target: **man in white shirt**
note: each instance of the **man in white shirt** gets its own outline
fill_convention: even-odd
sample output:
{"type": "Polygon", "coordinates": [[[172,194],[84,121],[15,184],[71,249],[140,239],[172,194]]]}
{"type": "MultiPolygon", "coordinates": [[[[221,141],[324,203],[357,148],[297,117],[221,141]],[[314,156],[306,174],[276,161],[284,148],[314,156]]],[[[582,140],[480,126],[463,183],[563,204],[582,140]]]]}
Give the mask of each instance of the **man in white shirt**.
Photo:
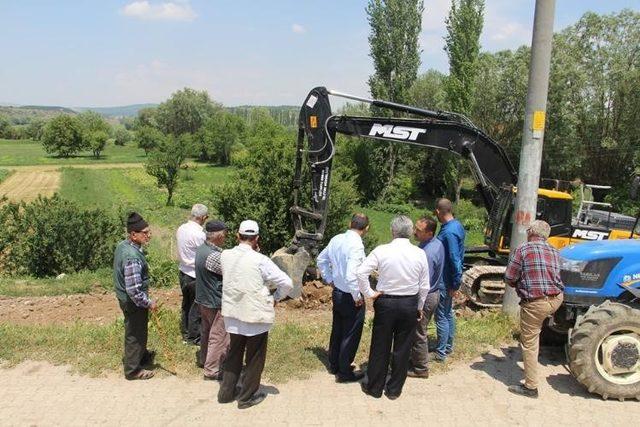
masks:
{"type": "Polygon", "coordinates": [[[329,371],[336,376],[336,382],[350,382],[357,381],[365,375],[360,372],[353,372],[353,362],[360,342],[365,316],[365,304],[357,284],[356,270],[365,258],[365,254],[362,239],[369,229],[369,221],[367,216],[363,214],[354,214],[351,220],[350,227],[345,233],[334,236],[324,250],[318,255],[317,265],[325,282],[333,285],[332,301],[333,305],[333,315],[332,328],[329,345],[329,371]]]}
{"type": "Polygon", "coordinates": [[[246,364],[237,398],[239,409],[245,409],[258,404],[266,398],[266,394],[258,392],[260,381],[266,358],[268,334],[275,320],[275,302],[285,298],[293,289],[292,280],[274,264],[272,260],[258,252],[259,227],[255,221],[245,220],[240,225],[237,236],[239,244],[232,249],[223,251],[221,255],[221,266],[223,278],[222,297],[222,314],[227,332],[230,334],[230,348],[224,365],[222,382],[218,395],[218,403],[229,403],[236,398],[236,386],[240,377],[244,359],[246,364]],[[274,283],[277,288],[273,296],[269,293],[268,282],[274,283]]]}
{"type": "Polygon", "coordinates": [[[367,394],[377,398],[381,397],[383,390],[391,401],[400,396],[408,372],[410,352],[417,324],[422,315],[422,309],[430,287],[428,262],[424,251],[412,244],[409,239],[413,232],[413,223],[407,216],[397,216],[391,221],[392,242],[376,247],[357,270],[359,289],[363,295],[373,299],[375,313],[367,372],[368,382],[362,385],[362,390],[367,394]],[[370,286],[369,276],[373,271],[378,271],[378,281],[375,292],[370,286]],[[391,375],[388,383],[386,379],[393,345],[391,368],[391,375]]]}
{"type": "Polygon", "coordinates": [[[190,219],[179,227],[176,233],[178,257],[179,257],[179,281],[183,297],[181,311],[181,323],[180,327],[183,339],[186,343],[199,344],[200,338],[200,326],[201,320],[199,310],[196,304],[194,304],[195,298],[196,279],[195,268],[195,259],[196,249],[205,242],[206,236],[203,230],[203,225],[206,221],[208,217],[208,208],[202,204],[196,204],[192,207],[190,219]]]}

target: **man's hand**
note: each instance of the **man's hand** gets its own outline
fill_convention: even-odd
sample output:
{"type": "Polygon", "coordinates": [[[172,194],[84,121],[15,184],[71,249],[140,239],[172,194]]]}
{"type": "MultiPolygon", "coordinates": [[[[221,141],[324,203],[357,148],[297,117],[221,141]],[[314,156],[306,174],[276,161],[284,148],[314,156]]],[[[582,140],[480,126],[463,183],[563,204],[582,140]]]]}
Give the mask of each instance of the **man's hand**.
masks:
{"type": "Polygon", "coordinates": [[[418,322],[422,321],[423,317],[424,317],[424,313],[423,310],[419,309],[418,310],[417,320],[418,322]]]}
{"type": "Polygon", "coordinates": [[[448,292],[449,297],[453,298],[454,300],[459,294],[459,290],[451,289],[449,289],[448,292]]]}
{"type": "Polygon", "coordinates": [[[364,301],[364,299],[363,298],[359,298],[359,299],[354,301],[355,307],[361,307],[363,305],[364,301]]]}
{"type": "Polygon", "coordinates": [[[383,292],[379,291],[376,291],[372,297],[372,301],[376,301],[378,297],[379,298],[382,294],[383,296],[383,292]]]}
{"type": "Polygon", "coordinates": [[[158,305],[156,301],[151,301],[151,303],[149,307],[150,310],[152,311],[156,311],[158,309],[158,305]]]}

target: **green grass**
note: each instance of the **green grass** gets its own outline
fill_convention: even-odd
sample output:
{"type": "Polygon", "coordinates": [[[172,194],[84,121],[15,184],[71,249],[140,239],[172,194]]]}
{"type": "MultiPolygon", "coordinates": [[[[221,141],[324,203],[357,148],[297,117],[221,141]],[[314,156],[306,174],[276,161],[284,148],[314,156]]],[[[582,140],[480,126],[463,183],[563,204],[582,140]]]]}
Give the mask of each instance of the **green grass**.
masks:
{"type": "Polygon", "coordinates": [[[13,172],[7,169],[1,169],[0,167],[0,183],[8,177],[8,176],[13,172]]]}
{"type": "MultiPolygon", "coordinates": [[[[370,234],[377,239],[378,244],[388,243],[391,239],[390,222],[396,214],[369,208],[359,208],[370,218],[370,234]]],[[[466,246],[482,245],[484,241],[484,236],[482,232],[474,230],[467,231],[466,238],[466,246]]],[[[430,211],[422,209],[414,208],[409,215],[414,221],[421,216],[428,215],[432,216],[430,211]]]]}
{"type": "MultiPolygon", "coordinates": [[[[80,323],[69,325],[26,326],[0,323],[0,359],[12,365],[28,360],[42,360],[57,364],[68,364],[78,372],[94,376],[121,370],[123,323],[121,318],[108,325],[102,326],[80,323]]],[[[291,379],[306,378],[313,372],[323,370],[330,329],[330,313],[313,321],[305,320],[305,311],[299,311],[299,318],[276,324],[269,335],[269,345],[265,375],[271,381],[281,383],[291,379]]],[[[431,366],[432,372],[447,370],[452,363],[473,358],[493,347],[513,341],[514,325],[500,313],[492,313],[484,316],[465,319],[459,319],[455,350],[445,365],[431,366]]],[[[179,311],[160,310],[158,328],[152,318],[150,322],[149,347],[158,351],[156,362],[167,369],[176,371],[179,376],[197,378],[202,372],[194,364],[195,347],[182,344],[178,327],[179,311]]],[[[366,362],[369,349],[372,322],[368,317],[356,361],[359,365],[366,362]]]]}
{"type": "Polygon", "coordinates": [[[146,158],[144,151],[138,148],[135,144],[131,143],[125,146],[116,146],[113,142],[109,142],[99,159],[94,158],[90,152],[83,152],[75,156],[67,158],[62,158],[47,154],[42,147],[40,142],[29,140],[12,140],[0,139],[0,166],[50,165],[96,164],[111,163],[137,163],[144,162],[146,158]]]}
{"type": "Polygon", "coordinates": [[[83,272],[68,274],[63,279],[49,278],[45,278],[39,279],[28,276],[20,276],[16,277],[0,276],[0,295],[12,297],[35,296],[49,296],[88,293],[97,288],[111,290],[112,286],[112,270],[108,268],[104,268],[91,272],[83,272]]]}

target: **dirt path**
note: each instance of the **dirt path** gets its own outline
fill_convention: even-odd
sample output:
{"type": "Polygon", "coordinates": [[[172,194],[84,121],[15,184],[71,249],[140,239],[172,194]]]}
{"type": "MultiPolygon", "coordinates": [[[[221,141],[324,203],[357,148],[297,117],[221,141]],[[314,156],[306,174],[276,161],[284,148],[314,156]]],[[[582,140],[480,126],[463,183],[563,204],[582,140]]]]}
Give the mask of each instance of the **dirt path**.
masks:
{"type": "Polygon", "coordinates": [[[143,163],[99,163],[95,164],[64,164],[38,165],[16,166],[0,166],[4,169],[13,170],[17,172],[21,171],[28,172],[58,171],[63,168],[97,169],[112,169],[135,168],[139,168],[143,167],[143,163]]]}
{"type": "Polygon", "coordinates": [[[30,201],[36,199],[38,195],[51,196],[59,189],[61,176],[61,171],[55,170],[17,170],[0,184],[0,197],[5,196],[11,201],[17,202],[22,201],[30,201]]]}
{"type": "Polygon", "coordinates": [[[427,380],[408,378],[403,394],[398,400],[376,399],[363,395],[358,384],[336,384],[331,376],[319,371],[309,379],[281,384],[263,384],[263,390],[269,394],[265,402],[248,410],[238,410],[235,404],[219,405],[215,398],[218,388],[217,383],[173,377],[155,378],[146,382],[128,382],[116,375],[105,378],[91,378],[69,374],[66,369],[39,362],[27,362],[13,368],[0,371],[0,417],[2,425],[175,425],[385,425],[475,425],[498,426],[521,425],[600,425],[623,426],[635,425],[640,416],[640,404],[634,402],[604,401],[585,392],[557,361],[559,355],[543,354],[541,396],[537,401],[507,393],[506,385],[520,380],[520,370],[516,364],[520,352],[511,347],[495,351],[470,362],[455,366],[447,373],[434,376],[427,380]]]}

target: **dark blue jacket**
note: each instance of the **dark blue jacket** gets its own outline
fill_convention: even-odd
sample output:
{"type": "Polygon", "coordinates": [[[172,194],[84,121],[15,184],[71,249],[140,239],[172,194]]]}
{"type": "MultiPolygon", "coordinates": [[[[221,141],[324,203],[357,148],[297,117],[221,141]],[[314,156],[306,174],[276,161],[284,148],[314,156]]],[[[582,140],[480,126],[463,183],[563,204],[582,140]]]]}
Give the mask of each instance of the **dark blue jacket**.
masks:
{"type": "Polygon", "coordinates": [[[443,282],[447,290],[458,290],[461,284],[463,268],[465,233],[464,226],[456,219],[454,219],[442,225],[437,237],[443,244],[445,253],[445,265],[443,275],[443,282]]]}

